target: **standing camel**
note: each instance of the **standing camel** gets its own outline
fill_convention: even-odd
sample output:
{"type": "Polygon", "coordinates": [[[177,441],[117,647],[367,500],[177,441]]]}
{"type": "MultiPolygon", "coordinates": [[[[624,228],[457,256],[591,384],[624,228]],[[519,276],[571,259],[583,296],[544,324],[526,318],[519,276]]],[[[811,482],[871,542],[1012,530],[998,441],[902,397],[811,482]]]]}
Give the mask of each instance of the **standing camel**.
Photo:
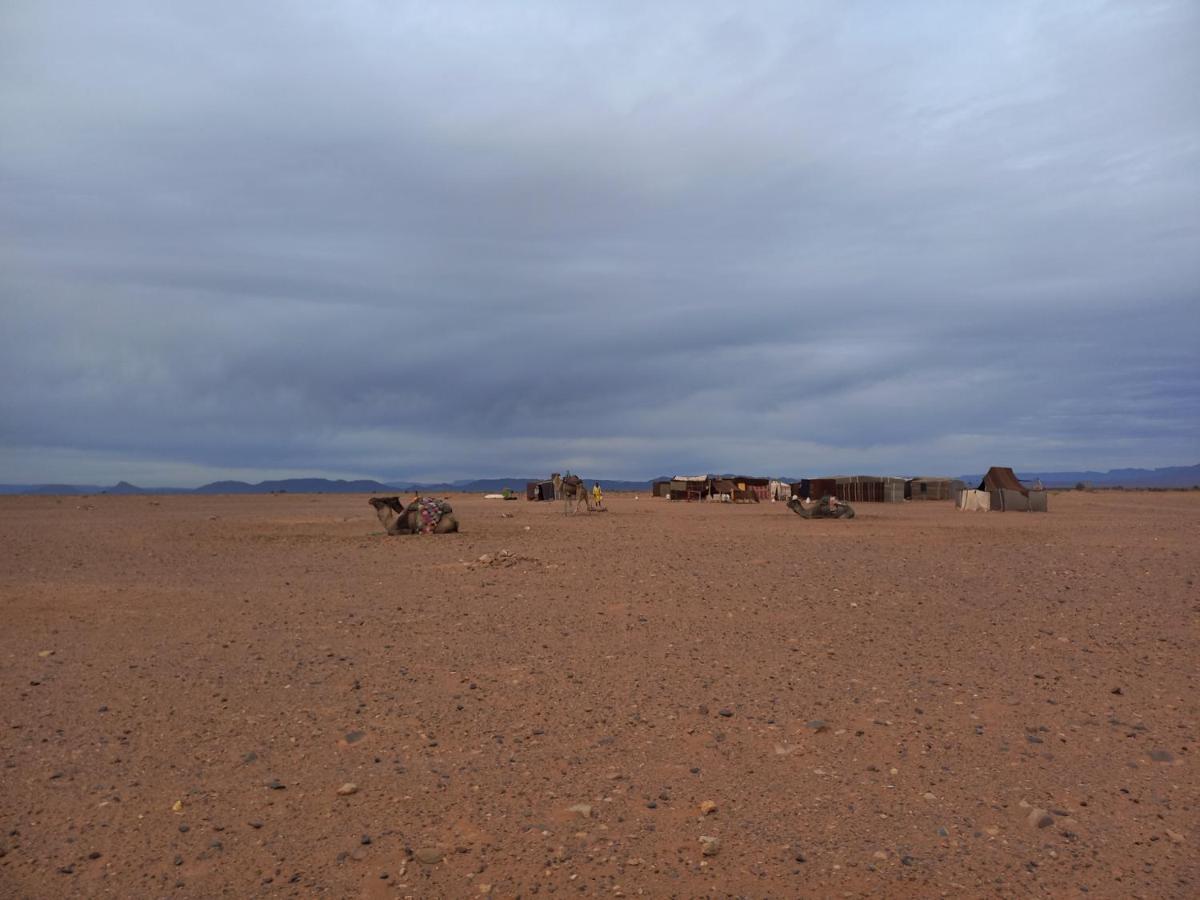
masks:
{"type": "Polygon", "coordinates": [[[583,505],[587,511],[591,512],[591,506],[585,481],[576,475],[568,474],[564,477],[557,473],[552,474],[556,498],[561,497],[564,503],[564,514],[577,511],[579,506],[583,505]]]}

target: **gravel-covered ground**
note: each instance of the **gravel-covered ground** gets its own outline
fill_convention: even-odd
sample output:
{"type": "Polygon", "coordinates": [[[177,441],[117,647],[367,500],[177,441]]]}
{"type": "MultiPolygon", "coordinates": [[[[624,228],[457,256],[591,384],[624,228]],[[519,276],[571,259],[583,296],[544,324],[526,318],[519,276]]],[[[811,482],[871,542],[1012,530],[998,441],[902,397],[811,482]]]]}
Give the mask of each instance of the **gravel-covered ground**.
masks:
{"type": "Polygon", "coordinates": [[[949,503],[861,504],[855,521],[803,521],[781,505],[699,505],[611,495],[608,512],[564,516],[560,506],[453,496],[463,534],[386,538],[363,495],[0,497],[0,895],[7,897],[492,896],[1025,896],[1194,897],[1200,895],[1199,658],[1200,493],[1054,494],[1050,514],[957,514],[949,503]]]}

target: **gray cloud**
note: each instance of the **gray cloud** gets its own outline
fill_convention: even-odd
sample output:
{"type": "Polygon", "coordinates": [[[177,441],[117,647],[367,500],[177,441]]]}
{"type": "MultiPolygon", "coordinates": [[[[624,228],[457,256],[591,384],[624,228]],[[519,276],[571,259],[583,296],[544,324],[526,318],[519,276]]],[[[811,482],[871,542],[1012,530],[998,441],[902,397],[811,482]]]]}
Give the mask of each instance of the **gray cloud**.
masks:
{"type": "Polygon", "coordinates": [[[1200,70],[1193,46],[1200,19],[1195,4],[1040,3],[933,6],[674,4],[345,4],[332,13],[281,4],[179,6],[120,4],[14,4],[0,23],[0,285],[5,323],[0,346],[0,480],[248,477],[303,472],[409,478],[540,471],[567,465],[617,477],[706,468],[798,473],[836,469],[969,471],[994,462],[1037,468],[1188,463],[1199,453],[1200,114],[1191,95],[1200,70]]]}

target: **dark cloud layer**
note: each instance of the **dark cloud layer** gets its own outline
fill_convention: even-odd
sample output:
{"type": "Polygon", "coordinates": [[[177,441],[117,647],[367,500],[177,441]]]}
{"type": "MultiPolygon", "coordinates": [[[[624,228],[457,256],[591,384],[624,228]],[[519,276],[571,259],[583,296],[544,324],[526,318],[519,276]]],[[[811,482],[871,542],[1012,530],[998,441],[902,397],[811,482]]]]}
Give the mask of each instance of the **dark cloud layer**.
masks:
{"type": "Polygon", "coordinates": [[[10,3],[0,21],[0,379],[0,481],[136,479],[149,483],[310,473],[428,479],[573,468],[621,477],[682,469],[970,471],[995,462],[1037,468],[1180,464],[1200,459],[1200,111],[1193,92],[1200,79],[1200,6],[1181,3],[852,4],[621,4],[342,4],[327,10],[292,4],[10,3]]]}

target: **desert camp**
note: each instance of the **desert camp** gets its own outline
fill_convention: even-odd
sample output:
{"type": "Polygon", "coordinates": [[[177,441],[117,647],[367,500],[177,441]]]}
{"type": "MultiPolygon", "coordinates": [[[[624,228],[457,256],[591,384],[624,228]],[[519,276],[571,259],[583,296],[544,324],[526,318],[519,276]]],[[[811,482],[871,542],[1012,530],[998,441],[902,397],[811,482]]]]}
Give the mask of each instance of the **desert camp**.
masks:
{"type": "Polygon", "coordinates": [[[0,18],[0,900],[1194,900],[1200,887],[1200,0],[960,2],[286,2],[9,1],[0,18]]]}

